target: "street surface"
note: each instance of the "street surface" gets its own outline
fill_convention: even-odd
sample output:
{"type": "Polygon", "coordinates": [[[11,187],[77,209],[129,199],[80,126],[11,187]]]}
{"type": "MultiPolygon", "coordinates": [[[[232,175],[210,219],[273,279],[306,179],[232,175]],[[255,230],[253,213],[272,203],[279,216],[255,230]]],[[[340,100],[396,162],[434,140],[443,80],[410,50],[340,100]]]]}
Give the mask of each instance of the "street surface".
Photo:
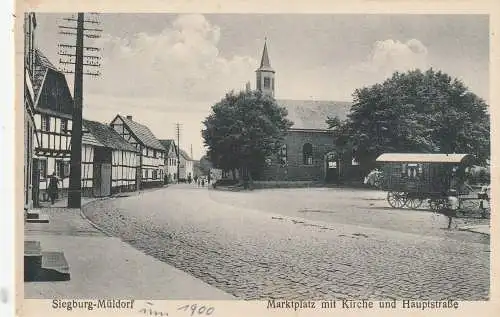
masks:
{"type": "Polygon", "coordinates": [[[382,299],[485,300],[489,298],[489,238],[477,233],[444,230],[447,218],[425,211],[386,209],[385,193],[371,190],[339,189],[289,189],[246,192],[230,192],[201,189],[195,185],[183,184],[128,197],[97,201],[87,206],[84,211],[91,220],[112,235],[118,236],[138,249],[172,265],[240,299],[382,299]]]}

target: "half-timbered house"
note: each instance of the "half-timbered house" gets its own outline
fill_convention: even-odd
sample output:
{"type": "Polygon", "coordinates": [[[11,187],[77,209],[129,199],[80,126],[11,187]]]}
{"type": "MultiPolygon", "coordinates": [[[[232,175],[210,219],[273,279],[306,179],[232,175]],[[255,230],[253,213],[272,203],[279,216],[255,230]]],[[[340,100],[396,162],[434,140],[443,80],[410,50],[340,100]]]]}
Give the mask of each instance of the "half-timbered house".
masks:
{"type": "Polygon", "coordinates": [[[137,170],[139,167],[139,155],[138,150],[119,135],[114,129],[107,125],[95,121],[83,120],[82,149],[82,192],[84,196],[95,197],[104,197],[118,192],[133,191],[137,189],[137,170]]]}
{"type": "Polygon", "coordinates": [[[33,52],[33,70],[30,76],[33,90],[34,120],[36,131],[36,137],[34,141],[33,170],[33,195],[36,203],[40,197],[47,199],[46,190],[48,186],[48,177],[54,173],[60,178],[60,196],[66,194],[69,186],[70,156],[70,150],[73,106],[73,99],[64,74],[55,67],[43,54],[40,50],[32,48],[33,52]]]}
{"type": "Polygon", "coordinates": [[[164,162],[166,151],[163,146],[153,134],[148,127],[134,121],[131,116],[125,116],[117,115],[111,122],[111,126],[116,132],[139,152],[139,169],[137,169],[137,185],[139,189],[153,187],[162,186],[164,182],[164,162]]]}
{"type": "Polygon", "coordinates": [[[164,174],[169,182],[177,182],[178,162],[177,164],[178,159],[177,152],[177,147],[174,140],[170,139],[163,140],[159,140],[166,150],[165,162],[164,169],[164,174]]]}

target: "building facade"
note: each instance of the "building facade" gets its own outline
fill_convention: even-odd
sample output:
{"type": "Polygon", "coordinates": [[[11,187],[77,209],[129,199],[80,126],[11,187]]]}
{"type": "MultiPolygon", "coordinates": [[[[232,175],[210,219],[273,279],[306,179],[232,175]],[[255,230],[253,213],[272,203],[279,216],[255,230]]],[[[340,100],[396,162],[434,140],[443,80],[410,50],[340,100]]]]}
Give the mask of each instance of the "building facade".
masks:
{"type": "Polygon", "coordinates": [[[194,177],[193,170],[193,162],[192,158],[188,155],[186,151],[180,149],[179,157],[180,161],[179,168],[179,178],[184,180],[188,180],[193,178],[194,177]]]}
{"type": "Polygon", "coordinates": [[[48,176],[55,174],[60,180],[59,197],[66,195],[69,184],[70,158],[71,131],[72,127],[73,100],[64,74],[57,69],[40,51],[34,48],[29,48],[33,50],[31,57],[35,60],[31,61],[33,68],[30,78],[33,92],[33,96],[35,137],[33,139],[33,171],[32,175],[33,189],[33,205],[38,206],[40,200],[48,200],[47,190],[48,186],[48,176]]]}
{"type": "Polygon", "coordinates": [[[139,153],[132,145],[127,142],[113,129],[109,126],[95,121],[83,120],[82,151],[82,192],[84,196],[93,197],[103,197],[120,192],[136,191],[137,187],[137,171],[139,168],[139,153]]]}
{"type": "Polygon", "coordinates": [[[178,150],[174,140],[170,139],[166,139],[164,140],[160,140],[161,144],[163,145],[166,150],[166,155],[164,165],[164,174],[166,179],[165,182],[168,183],[176,182],[178,181],[177,177],[179,165],[178,164],[178,150]]]}
{"type": "Polygon", "coordinates": [[[134,121],[132,116],[125,116],[117,115],[111,122],[110,126],[124,139],[138,151],[139,155],[139,169],[137,169],[137,185],[138,189],[162,186],[164,183],[164,177],[166,150],[159,141],[147,127],[134,121]]]}

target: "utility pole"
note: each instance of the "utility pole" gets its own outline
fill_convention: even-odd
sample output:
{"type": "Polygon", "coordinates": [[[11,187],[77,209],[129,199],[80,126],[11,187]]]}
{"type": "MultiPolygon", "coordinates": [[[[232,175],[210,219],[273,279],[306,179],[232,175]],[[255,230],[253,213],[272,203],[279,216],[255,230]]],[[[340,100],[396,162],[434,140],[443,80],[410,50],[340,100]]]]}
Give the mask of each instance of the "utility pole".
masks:
{"type": "Polygon", "coordinates": [[[193,148],[191,143],[190,148],[190,156],[191,160],[194,160],[193,155],[193,148]]]}
{"type": "Polygon", "coordinates": [[[85,23],[93,23],[97,24],[100,22],[85,19],[84,13],[78,13],[76,18],[65,18],[64,20],[70,22],[76,22],[76,27],[70,26],[60,25],[60,34],[76,36],[76,45],[59,44],[59,55],[67,59],[60,59],[60,63],[64,65],[74,64],[74,71],[68,70],[63,70],[63,72],[70,73],[74,73],[74,88],[73,99],[74,103],[72,117],[71,142],[70,179],[68,194],[68,208],[81,208],[81,167],[82,145],[82,121],[83,99],[83,74],[95,76],[99,76],[99,72],[84,72],[84,66],[100,67],[99,57],[91,55],[84,55],[84,50],[96,51],[100,50],[93,47],[84,47],[84,37],[96,38],[101,36],[94,33],[103,31],[98,29],[85,29],[85,23]],[[75,33],[67,30],[77,30],[75,33]],[[85,33],[85,31],[93,31],[90,33],[85,33]],[[74,53],[70,52],[74,47],[74,53]],[[83,62],[86,57],[87,62],[83,62]]]}
{"type": "Polygon", "coordinates": [[[177,180],[179,183],[180,169],[180,133],[181,127],[180,123],[176,123],[176,127],[177,145],[177,180]]]}

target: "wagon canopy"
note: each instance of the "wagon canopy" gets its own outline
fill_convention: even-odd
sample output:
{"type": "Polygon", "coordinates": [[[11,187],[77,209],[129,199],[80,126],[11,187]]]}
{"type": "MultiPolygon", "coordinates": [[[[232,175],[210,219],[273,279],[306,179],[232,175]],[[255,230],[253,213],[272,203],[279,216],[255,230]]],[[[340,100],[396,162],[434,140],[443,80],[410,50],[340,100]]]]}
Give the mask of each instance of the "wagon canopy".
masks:
{"type": "Polygon", "coordinates": [[[474,156],[469,154],[442,154],[420,153],[384,153],[377,158],[376,162],[396,162],[419,163],[448,163],[469,164],[474,161],[474,156]]]}

